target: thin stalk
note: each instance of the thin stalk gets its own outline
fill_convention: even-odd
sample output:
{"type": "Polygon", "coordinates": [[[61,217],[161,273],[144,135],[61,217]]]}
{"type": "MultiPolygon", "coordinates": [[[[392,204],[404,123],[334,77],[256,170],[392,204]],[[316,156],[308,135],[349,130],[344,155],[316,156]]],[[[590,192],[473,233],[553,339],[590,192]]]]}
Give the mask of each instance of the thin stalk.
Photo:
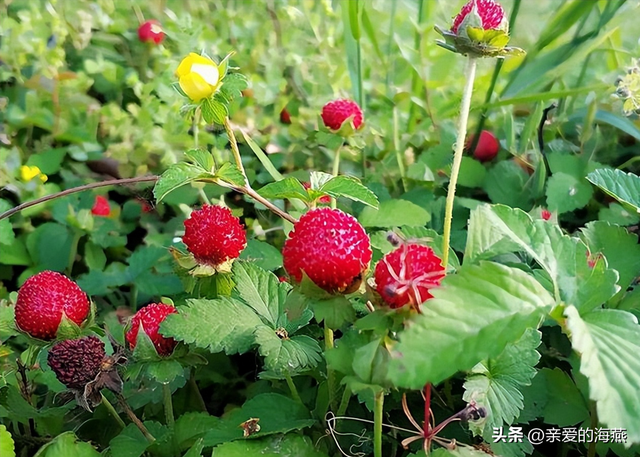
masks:
{"type": "Polygon", "coordinates": [[[477,63],[477,59],[470,55],[468,61],[466,71],[466,81],[462,96],[460,117],[459,122],[453,162],[449,186],[446,200],[443,239],[443,255],[442,264],[446,270],[448,263],[452,219],[453,206],[457,182],[463,155],[464,146],[474,82],[477,63]]]}
{"type": "MultiPolygon", "coordinates": [[[[418,14],[417,23],[418,29],[415,34],[414,39],[414,48],[418,51],[418,55],[421,56],[421,44],[423,40],[423,35],[419,29],[424,20],[425,10],[425,0],[418,0],[418,14]]],[[[411,132],[411,131],[416,119],[418,106],[414,103],[410,101],[410,107],[409,116],[407,124],[407,132],[411,132]]],[[[422,82],[418,73],[414,69],[411,85],[411,94],[416,95],[422,82]]],[[[420,61],[419,65],[422,65],[420,61]]]]}
{"type": "Polygon", "coordinates": [[[170,387],[168,383],[162,384],[163,396],[163,400],[165,416],[167,426],[172,427],[175,422],[172,401],[172,393],[170,387]]]}
{"type": "Polygon", "coordinates": [[[304,405],[303,401],[302,400],[290,374],[288,372],[285,374],[285,378],[293,399],[298,402],[302,405],[304,405]]]}
{"type": "Polygon", "coordinates": [[[223,125],[228,136],[233,155],[237,166],[245,178],[246,186],[249,187],[249,183],[246,176],[246,172],[243,165],[236,138],[232,128],[228,117],[225,117],[223,125]]]}
{"type": "Polygon", "coordinates": [[[126,425],[113,406],[107,399],[104,395],[101,394],[102,398],[101,402],[116,421],[120,427],[120,428],[125,429],[126,425]]]}
{"type": "Polygon", "coordinates": [[[397,106],[394,106],[392,113],[393,117],[393,146],[396,153],[396,157],[399,169],[402,182],[402,189],[404,193],[407,189],[406,182],[406,175],[403,156],[400,150],[399,129],[398,115],[397,106]]]}
{"type": "Polygon", "coordinates": [[[203,412],[207,412],[206,404],[198,387],[195,378],[195,368],[192,368],[190,374],[188,382],[194,392],[195,392],[199,407],[203,412]]]}
{"type": "MultiPolygon", "coordinates": [[[[334,176],[338,176],[339,172],[340,163],[341,155],[342,144],[336,149],[335,153],[333,165],[332,174],[334,176]]],[[[332,197],[331,200],[331,208],[335,209],[337,206],[337,199],[332,197]]]]}
{"type": "Polygon", "coordinates": [[[424,388],[425,392],[424,418],[423,431],[424,436],[426,441],[431,436],[429,435],[430,431],[430,414],[431,392],[431,384],[427,383],[424,388]]]}
{"type": "Polygon", "coordinates": [[[374,457],[382,457],[382,435],[383,415],[384,395],[384,391],[379,391],[381,392],[376,393],[374,399],[374,457]]]}
{"type": "Polygon", "coordinates": [[[70,249],[67,267],[66,269],[68,276],[71,276],[73,266],[75,262],[79,242],[83,234],[79,229],[73,229],[73,236],[71,244],[70,249]]]}
{"type": "MultiPolygon", "coordinates": [[[[329,403],[332,408],[335,402],[334,393],[335,395],[335,374],[332,369],[327,366],[327,384],[329,396],[329,403]]],[[[329,350],[334,348],[334,334],[332,329],[327,326],[325,321],[324,326],[325,352],[329,350]]]]}
{"type": "Polygon", "coordinates": [[[345,388],[343,392],[342,399],[337,412],[336,416],[340,417],[344,415],[347,409],[352,393],[351,389],[347,386],[345,386],[345,388]]]}
{"type": "Polygon", "coordinates": [[[123,394],[115,394],[117,399],[119,403],[126,413],[130,420],[134,423],[149,442],[150,443],[155,442],[155,439],[144,425],[131,409],[122,395],[123,394]]]}
{"type": "Polygon", "coordinates": [[[194,140],[194,146],[196,149],[199,148],[199,126],[201,118],[201,110],[200,106],[198,106],[195,111],[192,123],[192,129],[194,140]]]}

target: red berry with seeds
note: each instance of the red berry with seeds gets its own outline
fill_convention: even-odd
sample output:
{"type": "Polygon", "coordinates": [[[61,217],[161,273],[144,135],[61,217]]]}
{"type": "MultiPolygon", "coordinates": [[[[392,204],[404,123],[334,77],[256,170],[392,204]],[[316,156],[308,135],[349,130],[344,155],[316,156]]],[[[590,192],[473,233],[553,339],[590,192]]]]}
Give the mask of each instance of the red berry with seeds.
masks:
{"type": "Polygon", "coordinates": [[[188,219],[184,222],[185,230],[183,241],[198,263],[211,266],[216,268],[238,257],[247,244],[246,234],[240,221],[237,217],[233,216],[229,208],[215,205],[204,205],[201,210],[193,211],[188,219]]]}
{"type": "Polygon", "coordinates": [[[468,15],[473,14],[474,6],[481,21],[482,30],[505,30],[508,24],[502,6],[493,0],[471,0],[462,7],[460,13],[454,19],[451,30],[454,34],[458,34],[460,28],[463,23],[471,25],[475,22],[468,15]]]}
{"type": "Polygon", "coordinates": [[[147,43],[151,43],[160,44],[164,39],[165,35],[159,22],[155,20],[148,20],[139,26],[138,31],[138,35],[141,42],[147,43]]]}
{"type": "Polygon", "coordinates": [[[69,388],[79,390],[83,390],[85,385],[95,379],[100,370],[105,355],[104,343],[95,336],[91,336],[73,340],[66,340],[55,345],[49,350],[48,359],[48,364],[56,375],[57,379],[69,388]]]}
{"type": "Polygon", "coordinates": [[[321,111],[321,116],[325,126],[333,130],[339,130],[344,122],[349,118],[353,116],[352,123],[355,130],[357,130],[362,126],[363,120],[363,114],[361,109],[355,101],[344,99],[340,99],[326,103],[321,111]]]}
{"type": "Polygon", "coordinates": [[[104,197],[100,195],[95,197],[94,205],[91,210],[92,214],[96,216],[106,217],[110,215],[111,209],[108,200],[104,197]]]}
{"type": "Polygon", "coordinates": [[[132,350],[135,348],[139,330],[141,324],[144,331],[149,337],[153,343],[159,355],[164,356],[170,355],[173,351],[177,343],[174,339],[162,336],[159,332],[160,325],[170,313],[178,313],[174,306],[160,303],[161,304],[150,304],[142,308],[133,316],[130,329],[126,332],[126,338],[132,350]]]}
{"type": "Polygon", "coordinates": [[[18,293],[15,309],[15,320],[18,328],[35,338],[46,340],[51,340],[56,337],[58,328],[64,315],[73,322],[79,325],[87,318],[90,310],[89,300],[86,295],[77,284],[61,274],[53,271],[44,271],[28,278],[20,289],[18,293]]]}
{"type": "MultiPolygon", "coordinates": [[[[473,153],[474,158],[482,162],[487,162],[493,160],[498,154],[500,147],[499,141],[497,139],[492,133],[486,130],[482,130],[476,147],[473,153]]],[[[471,148],[474,138],[472,135],[466,143],[467,149],[471,148]]]]}
{"type": "Polygon", "coordinates": [[[284,269],[297,282],[301,281],[304,273],[319,287],[330,293],[349,293],[357,290],[372,257],[370,241],[364,229],[354,217],[336,209],[321,208],[307,211],[294,226],[283,248],[284,269]]]}
{"type": "Polygon", "coordinates": [[[407,304],[417,309],[425,301],[433,297],[429,290],[438,285],[445,275],[445,271],[441,264],[441,260],[428,246],[412,243],[406,243],[383,257],[376,266],[374,274],[377,291],[391,308],[399,308],[407,304]]]}

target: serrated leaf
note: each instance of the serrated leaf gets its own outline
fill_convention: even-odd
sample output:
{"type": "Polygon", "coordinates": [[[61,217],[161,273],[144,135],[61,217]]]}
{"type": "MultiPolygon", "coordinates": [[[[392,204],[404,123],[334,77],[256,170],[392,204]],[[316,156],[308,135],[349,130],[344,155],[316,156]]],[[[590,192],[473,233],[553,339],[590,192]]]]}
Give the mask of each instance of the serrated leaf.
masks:
{"type": "Polygon", "coordinates": [[[596,401],[598,420],[609,427],[625,429],[630,443],[640,443],[640,403],[636,400],[640,387],[640,327],[635,316],[625,311],[606,309],[593,311],[581,317],[577,309],[569,305],[565,310],[566,326],[569,331],[573,349],[581,355],[580,372],[589,379],[589,398],[596,401]]]}
{"type": "Polygon", "coordinates": [[[315,318],[318,322],[324,321],[326,326],[332,329],[338,329],[346,322],[352,322],[355,318],[355,311],[349,300],[342,296],[334,296],[336,297],[325,299],[310,299],[309,302],[310,306],[313,311],[315,318]]]}
{"type": "Polygon", "coordinates": [[[236,187],[241,187],[246,184],[245,177],[236,165],[229,162],[224,162],[218,169],[215,174],[214,179],[217,182],[221,181],[236,187]]]}
{"type": "Polygon", "coordinates": [[[284,338],[279,337],[273,329],[263,325],[259,327],[255,330],[255,336],[256,342],[259,346],[259,352],[265,359],[264,361],[265,369],[277,375],[282,375],[286,373],[292,374],[311,369],[317,366],[321,359],[321,349],[316,340],[305,335],[300,335],[284,338]]]}
{"type": "Polygon", "coordinates": [[[161,334],[208,350],[213,353],[223,351],[229,354],[246,352],[254,342],[253,332],[256,327],[263,324],[260,317],[247,305],[236,299],[228,297],[221,297],[214,300],[200,299],[193,299],[187,300],[187,305],[179,308],[179,314],[170,314],[161,325],[161,334]]]}
{"type": "Polygon", "coordinates": [[[307,191],[298,179],[290,177],[266,185],[259,189],[258,193],[265,198],[272,199],[286,199],[297,198],[307,202],[311,201],[307,191]]]}
{"type": "Polygon", "coordinates": [[[7,430],[5,425],[0,424],[0,454],[4,457],[16,457],[14,445],[14,441],[11,435],[7,430]]]}
{"type": "Polygon", "coordinates": [[[242,91],[248,87],[248,82],[247,77],[240,73],[232,73],[225,76],[221,90],[223,90],[233,99],[237,98],[242,96],[242,91]]]}
{"type": "Polygon", "coordinates": [[[310,188],[315,190],[320,189],[323,185],[335,177],[328,173],[316,171],[312,171],[310,174],[310,188]]]}
{"type": "Polygon", "coordinates": [[[327,457],[327,455],[317,450],[310,439],[305,436],[301,436],[292,434],[256,440],[239,441],[221,444],[213,449],[212,457],[243,457],[252,456],[273,457],[327,457]]]}
{"type": "Polygon", "coordinates": [[[617,169],[598,169],[588,174],[586,179],[617,200],[633,208],[640,215],[640,177],[630,173],[626,173],[617,169]]]}
{"type": "Polygon", "coordinates": [[[248,262],[235,262],[233,268],[232,274],[236,284],[235,291],[240,299],[252,308],[265,322],[270,324],[272,329],[277,328],[279,317],[283,312],[287,294],[291,287],[289,284],[280,282],[277,276],[270,272],[263,270],[256,265],[248,262]]]}
{"type": "Polygon", "coordinates": [[[208,151],[201,149],[189,149],[185,154],[185,158],[191,162],[195,165],[200,167],[204,170],[208,172],[214,172],[215,163],[212,154],[208,151]]]}
{"type": "Polygon", "coordinates": [[[54,438],[49,442],[40,448],[34,457],[58,457],[62,456],[85,457],[100,457],[101,455],[91,444],[80,441],[73,431],[69,431],[60,434],[54,438]]]}
{"type": "Polygon", "coordinates": [[[389,227],[412,226],[424,226],[430,221],[431,217],[430,213],[421,207],[409,201],[400,199],[386,200],[380,203],[378,209],[369,207],[365,207],[358,217],[361,224],[365,227],[389,227]]]}
{"type": "Polygon", "coordinates": [[[174,440],[182,447],[187,445],[195,439],[203,437],[209,430],[217,426],[220,422],[220,418],[201,412],[187,412],[176,419],[174,429],[174,440]]]}
{"type": "Polygon", "coordinates": [[[203,118],[207,123],[211,124],[215,123],[220,125],[224,124],[225,118],[229,115],[227,106],[214,98],[206,98],[201,103],[201,110],[203,118]]]}
{"type": "Polygon", "coordinates": [[[318,190],[329,195],[334,198],[344,197],[364,204],[374,208],[378,208],[378,200],[375,194],[361,183],[356,178],[344,176],[336,176],[331,179],[321,186],[318,190]]]}
{"type": "Polygon", "coordinates": [[[212,177],[213,175],[199,166],[182,162],[171,166],[163,173],[155,184],[153,192],[157,202],[159,202],[165,198],[168,193],[184,185],[199,179],[212,177]]]}
{"type": "Polygon", "coordinates": [[[314,425],[316,421],[310,418],[310,414],[305,406],[283,395],[272,393],[262,393],[249,400],[240,408],[234,410],[225,415],[218,425],[207,432],[204,437],[205,447],[215,446],[225,442],[243,439],[243,431],[240,424],[252,418],[259,419],[260,431],[251,435],[253,439],[274,434],[286,433],[293,430],[297,430],[314,425]]]}
{"type": "Polygon", "coordinates": [[[183,457],[202,457],[202,451],[204,447],[204,441],[201,437],[194,444],[183,457]]]}
{"type": "Polygon", "coordinates": [[[120,434],[111,439],[110,443],[110,448],[112,455],[116,455],[122,457],[140,457],[150,445],[149,441],[144,436],[134,424],[129,424],[120,434]]]}
{"type": "Polygon", "coordinates": [[[416,316],[400,335],[399,342],[393,349],[390,364],[389,377],[396,386],[419,389],[428,382],[436,384],[461,370],[467,370],[483,359],[498,356],[508,344],[518,340],[528,328],[538,328],[544,316],[554,304],[553,298],[537,281],[521,270],[490,262],[482,262],[476,266],[462,266],[457,274],[445,277],[440,287],[431,289],[434,298],[422,305],[422,314],[416,316]]]}
{"type": "Polygon", "coordinates": [[[482,428],[476,429],[470,424],[471,429],[477,434],[481,435],[494,427],[505,424],[512,425],[524,406],[524,398],[520,390],[524,386],[529,385],[536,372],[535,367],[541,356],[536,350],[540,343],[540,332],[530,327],[519,340],[508,345],[499,356],[477,364],[467,376],[464,386],[465,392],[462,398],[468,402],[474,401],[480,406],[486,406],[488,413],[488,419],[482,428]]]}
{"type": "Polygon", "coordinates": [[[522,210],[510,208],[502,205],[481,205],[471,212],[464,264],[510,252],[523,252],[535,260],[548,274],[553,282],[556,299],[578,306],[581,311],[587,311],[605,302],[617,292],[617,271],[607,268],[603,261],[598,261],[591,267],[588,262],[586,246],[580,240],[564,235],[558,226],[543,220],[534,220],[522,210]]]}
{"type": "Polygon", "coordinates": [[[587,205],[592,197],[593,191],[586,181],[580,180],[568,174],[562,173],[555,173],[548,179],[546,192],[548,209],[552,211],[556,211],[560,214],[576,210],[587,205]]]}

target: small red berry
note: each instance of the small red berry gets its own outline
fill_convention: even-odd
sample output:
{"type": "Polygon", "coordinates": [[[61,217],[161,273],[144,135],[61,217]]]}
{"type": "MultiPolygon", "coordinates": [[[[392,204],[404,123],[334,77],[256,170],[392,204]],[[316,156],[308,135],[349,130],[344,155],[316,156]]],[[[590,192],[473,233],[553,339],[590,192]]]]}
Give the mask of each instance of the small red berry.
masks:
{"type": "Polygon", "coordinates": [[[88,298],[78,285],[62,274],[52,271],[44,271],[28,278],[18,292],[15,310],[15,320],[18,328],[35,338],[46,340],[51,340],[56,337],[58,328],[64,315],[73,322],[79,325],[87,318],[90,308],[88,298]]]}
{"type": "Polygon", "coordinates": [[[462,8],[459,14],[454,19],[451,30],[454,34],[458,34],[459,28],[463,22],[472,11],[474,6],[475,5],[478,16],[479,15],[482,22],[482,27],[484,30],[501,29],[505,27],[506,20],[502,6],[493,0],[469,0],[462,8]]]}
{"type": "Polygon", "coordinates": [[[357,289],[372,257],[370,241],[364,229],[354,217],[336,209],[320,208],[307,211],[294,226],[283,248],[283,261],[285,270],[297,282],[301,281],[304,273],[319,287],[330,293],[349,293],[357,289]]]}
{"type": "Polygon", "coordinates": [[[355,101],[344,99],[340,99],[326,103],[322,109],[321,116],[326,127],[327,127],[333,130],[339,130],[344,122],[353,115],[352,121],[354,129],[358,130],[362,126],[363,120],[363,114],[361,109],[355,101]]]}
{"type": "Polygon", "coordinates": [[[547,209],[542,209],[541,212],[541,218],[546,221],[550,220],[552,216],[552,213],[547,209]]]}
{"type": "MultiPolygon", "coordinates": [[[[323,195],[325,196],[321,196],[318,200],[319,203],[324,204],[330,204],[331,200],[331,197],[327,195],[323,195]]],[[[311,183],[309,182],[302,182],[303,187],[308,190],[309,189],[311,188],[311,183]]]]}
{"type": "Polygon", "coordinates": [[[48,359],[48,364],[56,375],[57,379],[71,389],[83,390],[86,384],[94,380],[99,372],[103,361],[105,357],[104,343],[95,336],[90,336],[72,340],[66,340],[55,345],[49,350],[48,359]]]}
{"type": "Polygon", "coordinates": [[[419,305],[432,297],[429,290],[438,285],[445,275],[445,270],[441,264],[441,260],[429,247],[414,243],[404,244],[387,254],[377,263],[374,273],[377,291],[391,308],[399,308],[409,303],[417,309],[419,305]]]}
{"type": "Polygon", "coordinates": [[[185,230],[183,241],[198,263],[217,267],[229,261],[238,257],[247,244],[246,234],[240,221],[237,217],[233,216],[229,208],[215,205],[204,205],[201,210],[196,210],[192,212],[190,217],[184,222],[185,230]]]}
{"type": "MultiPolygon", "coordinates": [[[[473,157],[481,162],[485,162],[493,160],[499,152],[500,146],[499,142],[495,136],[490,132],[486,130],[482,130],[476,148],[473,152],[473,157]]],[[[472,135],[467,142],[466,146],[468,150],[472,145],[474,138],[472,135]]]]}
{"type": "Polygon", "coordinates": [[[164,356],[170,355],[178,343],[172,338],[163,337],[159,332],[160,325],[170,313],[177,313],[176,308],[170,305],[160,303],[160,304],[152,303],[142,308],[133,316],[130,329],[126,332],[126,338],[132,350],[135,348],[139,329],[141,324],[144,331],[149,337],[153,343],[159,355],[164,356]]]}
{"type": "Polygon", "coordinates": [[[162,28],[160,23],[156,20],[148,20],[140,25],[138,29],[138,34],[140,41],[145,43],[152,42],[156,44],[160,44],[164,39],[165,35],[162,28]]]}
{"type": "Polygon", "coordinates": [[[291,124],[291,117],[289,112],[285,106],[280,113],[280,122],[287,125],[291,124]]]}
{"type": "Polygon", "coordinates": [[[95,197],[94,205],[91,210],[92,214],[96,216],[100,216],[105,217],[109,216],[111,211],[110,206],[108,200],[104,197],[100,195],[95,197]]]}

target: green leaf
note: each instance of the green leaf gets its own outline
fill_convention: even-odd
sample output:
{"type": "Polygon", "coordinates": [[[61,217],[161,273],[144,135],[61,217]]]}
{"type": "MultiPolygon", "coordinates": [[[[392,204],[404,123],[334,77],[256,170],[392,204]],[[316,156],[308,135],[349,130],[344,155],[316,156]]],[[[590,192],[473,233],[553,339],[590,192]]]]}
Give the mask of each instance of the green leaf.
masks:
{"type": "Polygon", "coordinates": [[[593,311],[581,317],[576,307],[568,306],[565,310],[566,326],[569,331],[573,349],[581,355],[580,372],[588,378],[590,399],[596,401],[598,420],[611,428],[626,428],[629,443],[640,443],[640,404],[637,400],[637,395],[640,390],[640,328],[636,317],[625,311],[606,309],[593,311]]]}
{"type": "Polygon", "coordinates": [[[174,440],[182,447],[190,444],[194,440],[202,437],[211,429],[218,426],[220,422],[220,418],[201,412],[187,412],[176,419],[174,429],[174,440]]]}
{"type": "Polygon", "coordinates": [[[246,183],[245,178],[240,170],[236,165],[229,162],[224,162],[218,169],[215,174],[214,178],[217,182],[221,181],[236,187],[243,187],[246,183]]]}
{"type": "Polygon", "coordinates": [[[436,384],[461,370],[469,370],[481,360],[499,355],[507,345],[519,339],[528,328],[538,328],[544,316],[554,304],[554,300],[538,282],[521,270],[490,262],[482,262],[476,266],[462,266],[457,274],[445,277],[440,287],[430,290],[435,297],[422,305],[422,314],[416,316],[400,335],[400,342],[394,347],[390,364],[389,377],[396,386],[419,389],[428,382],[436,384]]]}
{"type": "Polygon", "coordinates": [[[603,253],[606,257],[608,266],[616,270],[619,276],[618,283],[621,291],[625,291],[640,271],[640,245],[638,245],[638,236],[630,233],[627,229],[618,226],[614,226],[606,222],[599,221],[595,221],[587,224],[585,228],[581,229],[581,237],[589,247],[592,255],[599,253],[603,253]]]}
{"type": "Polygon", "coordinates": [[[542,413],[545,422],[562,427],[572,426],[588,420],[590,415],[588,407],[577,386],[568,374],[558,368],[553,369],[543,368],[535,377],[545,384],[547,395],[547,400],[542,413]]]}
{"type": "Polygon", "coordinates": [[[208,98],[201,101],[201,108],[203,119],[209,124],[215,124],[223,125],[226,117],[229,115],[227,106],[214,98],[208,98]]]}
{"type": "Polygon", "coordinates": [[[281,252],[275,247],[268,243],[253,239],[248,240],[246,248],[241,253],[239,258],[253,263],[262,269],[272,271],[282,267],[283,263],[283,258],[281,252]]]}
{"type": "Polygon", "coordinates": [[[90,270],[94,270],[103,271],[106,265],[107,259],[103,249],[95,244],[91,242],[86,242],[84,249],[84,259],[87,266],[90,270]]]}
{"type": "Polygon", "coordinates": [[[266,185],[257,191],[258,193],[265,198],[272,199],[286,199],[297,198],[306,202],[310,201],[309,196],[307,191],[300,182],[300,181],[295,178],[290,177],[266,185]]]}
{"type": "Polygon", "coordinates": [[[328,173],[316,171],[312,171],[310,174],[310,189],[319,189],[325,184],[334,178],[334,176],[328,173]]]}
{"type": "Polygon", "coordinates": [[[352,322],[355,318],[355,311],[350,301],[343,296],[334,296],[336,297],[325,299],[309,299],[309,303],[316,319],[319,322],[325,321],[325,325],[332,329],[338,329],[346,322],[352,322]]]}
{"type": "Polygon", "coordinates": [[[109,444],[112,455],[122,457],[140,457],[150,445],[149,441],[144,436],[134,424],[129,424],[120,434],[113,438],[111,440],[109,444]]]}
{"type": "Polygon", "coordinates": [[[281,375],[285,373],[295,373],[314,368],[321,360],[321,349],[316,340],[305,335],[299,335],[283,338],[277,335],[273,329],[263,325],[259,327],[255,330],[255,334],[256,342],[259,346],[259,351],[261,355],[265,357],[265,369],[277,375],[281,375]]]}
{"type": "Polygon", "coordinates": [[[327,455],[318,451],[308,437],[291,434],[256,440],[250,440],[225,443],[213,449],[212,457],[243,457],[252,456],[273,457],[327,457],[327,455]]]}
{"type": "Polygon", "coordinates": [[[24,243],[21,238],[17,238],[10,245],[3,245],[0,251],[0,264],[11,265],[29,266],[32,262],[29,253],[26,248],[24,243]]]}
{"type": "Polygon", "coordinates": [[[232,271],[235,284],[236,282],[235,290],[239,298],[252,308],[265,322],[270,324],[273,330],[277,327],[279,318],[282,313],[287,294],[291,287],[290,285],[280,282],[277,276],[270,272],[263,270],[256,265],[248,262],[235,262],[232,271]]]}
{"type": "Polygon", "coordinates": [[[535,366],[540,359],[540,355],[536,350],[540,343],[540,332],[530,327],[519,340],[508,345],[502,353],[496,357],[482,362],[476,365],[467,376],[464,386],[465,392],[462,398],[468,402],[475,401],[478,405],[487,407],[488,419],[482,428],[473,431],[478,434],[483,434],[491,431],[493,427],[501,426],[505,423],[511,426],[519,415],[524,406],[524,398],[520,390],[524,386],[529,385],[536,374],[535,366]]]}
{"type": "Polygon", "coordinates": [[[310,414],[305,406],[283,395],[272,393],[262,393],[249,400],[241,407],[226,414],[217,427],[211,429],[204,435],[204,443],[205,447],[215,446],[225,442],[243,439],[243,431],[240,425],[251,418],[259,419],[260,432],[250,435],[254,438],[284,433],[312,426],[317,422],[310,418],[310,414]]]}
{"type": "MultiPolygon", "coordinates": [[[[4,219],[0,220],[0,244],[5,245],[10,245],[15,241],[15,236],[12,225],[9,218],[4,219]]],[[[6,200],[0,199],[0,214],[8,210],[12,207],[6,200]]]]}
{"type": "Polygon", "coordinates": [[[552,211],[556,211],[560,214],[582,208],[588,204],[592,196],[593,192],[592,188],[583,179],[579,180],[569,174],[561,173],[555,173],[548,179],[546,192],[548,209],[552,211]]]}
{"type": "Polygon", "coordinates": [[[206,349],[213,353],[223,351],[229,354],[246,352],[254,342],[253,332],[257,326],[262,325],[260,317],[256,315],[253,309],[236,299],[227,297],[221,297],[214,300],[200,299],[189,299],[186,306],[178,308],[179,314],[170,314],[161,325],[161,333],[166,336],[173,337],[177,340],[195,344],[198,347],[206,349]]]}
{"type": "Polygon", "coordinates": [[[76,457],[100,457],[101,455],[97,450],[88,443],[80,441],[72,431],[68,431],[57,436],[51,441],[40,448],[34,457],[59,457],[63,456],[76,457]]]}
{"type": "Polygon", "coordinates": [[[205,150],[201,149],[191,149],[184,153],[185,159],[191,162],[195,165],[201,168],[205,171],[213,173],[215,166],[214,159],[211,153],[205,150]]]}
{"type": "Polygon", "coordinates": [[[530,177],[522,168],[512,161],[502,161],[489,170],[484,181],[484,188],[493,203],[506,205],[525,209],[529,209],[532,205],[531,191],[528,184],[530,177]]]}
{"type": "Polygon", "coordinates": [[[172,191],[184,185],[199,179],[212,177],[213,175],[199,166],[182,162],[170,166],[160,177],[154,187],[154,196],[159,203],[162,200],[172,191]]]}
{"type": "Polygon", "coordinates": [[[462,159],[461,166],[458,178],[458,185],[465,187],[475,188],[476,187],[482,187],[486,178],[487,170],[479,161],[465,155],[462,159]]]}
{"type": "MultiPolygon", "coordinates": [[[[36,230],[29,234],[26,244],[30,255],[39,268],[57,271],[64,271],[68,264],[73,242],[73,235],[68,227],[52,222],[48,222],[39,226],[36,230]]],[[[6,249],[3,245],[2,250],[6,249]]]]}
{"type": "Polygon", "coordinates": [[[14,441],[11,435],[7,430],[5,425],[0,424],[0,454],[4,457],[16,457],[14,443],[14,441]]]}
{"type": "Polygon", "coordinates": [[[431,220],[431,215],[426,210],[419,206],[406,200],[395,199],[393,200],[387,200],[380,203],[378,209],[369,207],[365,207],[359,216],[360,223],[365,227],[388,227],[411,226],[424,226],[431,220]]]}
{"type": "Polygon", "coordinates": [[[598,169],[588,174],[587,179],[606,193],[621,202],[633,208],[636,213],[640,214],[640,177],[630,173],[626,173],[617,169],[598,169]]]}
{"type": "Polygon", "coordinates": [[[248,87],[248,82],[247,77],[240,73],[232,73],[225,76],[220,90],[225,91],[230,97],[232,99],[238,98],[242,96],[242,91],[248,87]]]}
{"type": "Polygon", "coordinates": [[[334,198],[345,197],[355,201],[357,201],[373,208],[378,208],[378,200],[376,196],[373,192],[363,185],[356,178],[344,176],[336,176],[331,179],[322,185],[318,190],[329,195],[334,198]]]}
{"type": "Polygon", "coordinates": [[[183,457],[202,457],[202,451],[204,447],[204,441],[201,437],[194,444],[183,457]]]}

